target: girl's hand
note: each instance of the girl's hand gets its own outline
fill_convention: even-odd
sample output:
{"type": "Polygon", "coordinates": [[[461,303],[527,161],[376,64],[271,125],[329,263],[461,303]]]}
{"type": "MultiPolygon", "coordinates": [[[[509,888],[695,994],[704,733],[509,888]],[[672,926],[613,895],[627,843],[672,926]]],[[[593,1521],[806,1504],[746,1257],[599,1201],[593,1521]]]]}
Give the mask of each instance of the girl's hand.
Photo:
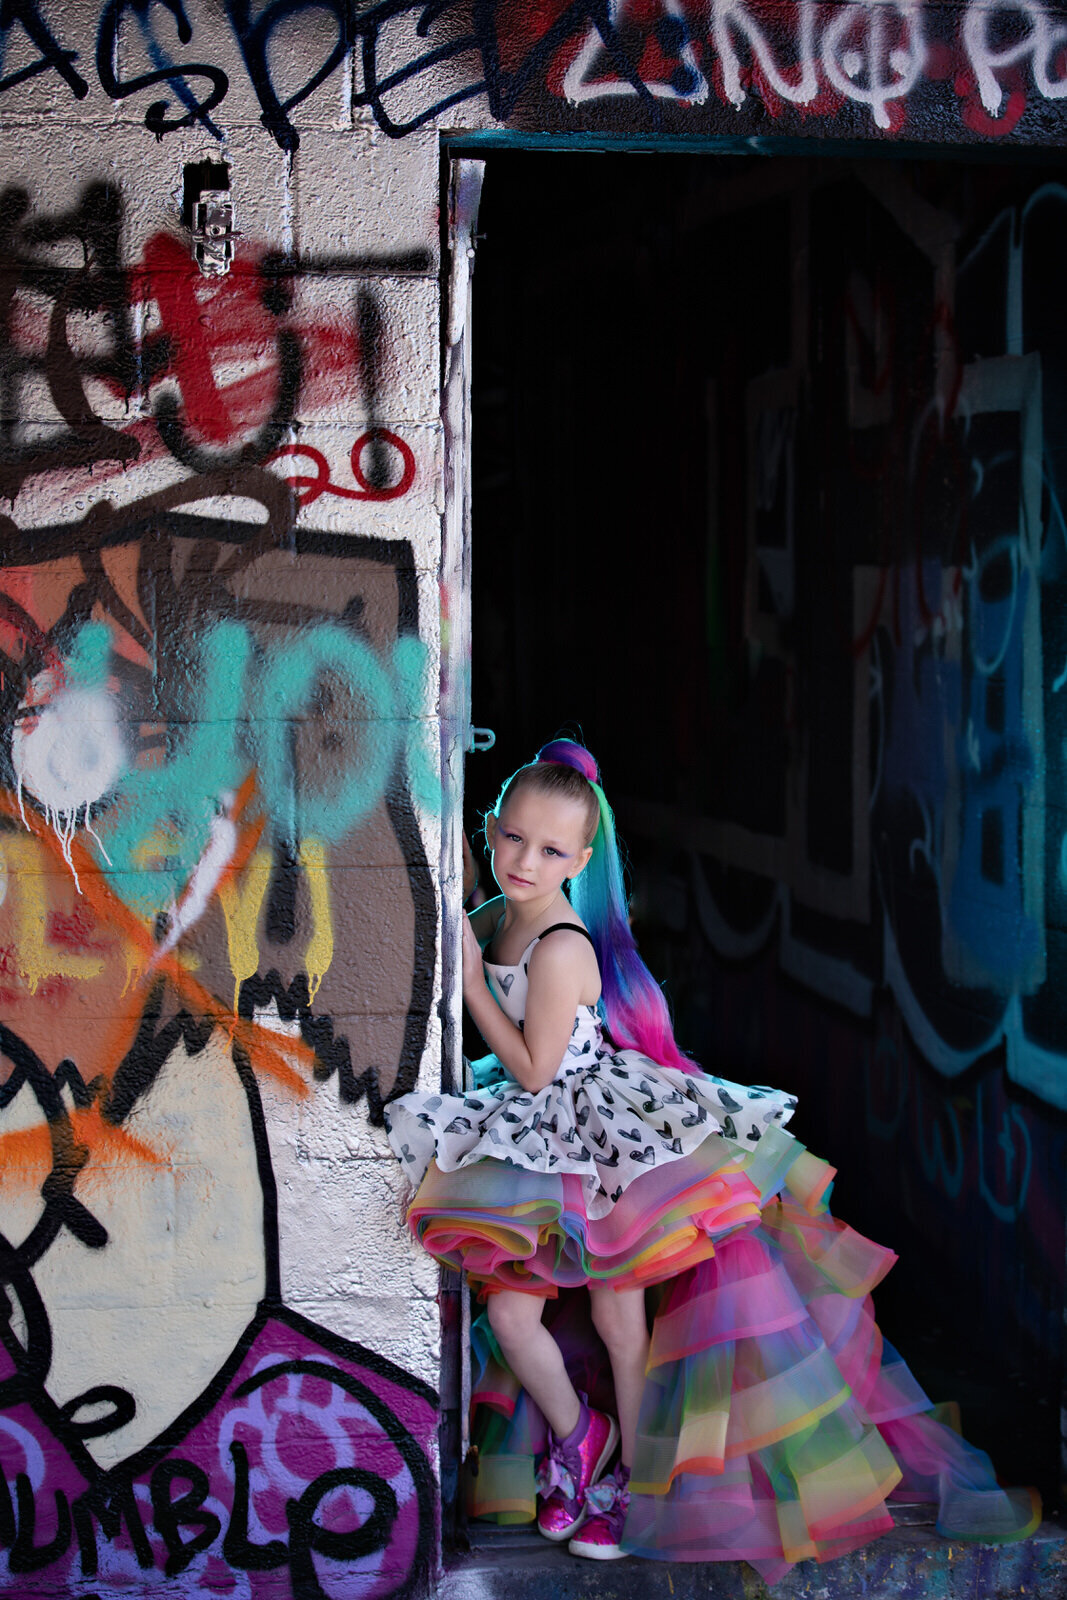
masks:
{"type": "Polygon", "coordinates": [[[481,949],[468,915],[464,912],[462,938],[462,968],[463,990],[465,998],[477,990],[486,988],[481,949]]]}

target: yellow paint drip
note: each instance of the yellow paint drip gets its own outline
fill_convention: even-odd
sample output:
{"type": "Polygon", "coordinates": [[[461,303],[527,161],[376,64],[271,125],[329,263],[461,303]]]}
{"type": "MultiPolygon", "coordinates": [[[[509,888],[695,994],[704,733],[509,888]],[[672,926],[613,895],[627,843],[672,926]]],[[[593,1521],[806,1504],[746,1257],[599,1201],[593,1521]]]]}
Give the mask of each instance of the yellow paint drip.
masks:
{"type": "Polygon", "coordinates": [[[224,879],[219,889],[219,896],[226,924],[229,959],[234,978],[234,1012],[237,1012],[241,983],[256,973],[259,963],[257,935],[260,914],[269,883],[272,867],[272,853],[262,848],[254,853],[239,885],[231,878],[224,879]]]}
{"type": "Polygon", "coordinates": [[[121,992],[122,998],[131,992],[139,982],[145,969],[143,953],[130,939],[123,939],[123,949],[126,966],[125,978],[121,992]]]}
{"type": "Polygon", "coordinates": [[[299,858],[307,877],[311,907],[313,930],[305,957],[309,986],[309,1003],[312,1003],[333,960],[334,944],[326,867],[326,849],[322,840],[308,839],[301,842],[299,858]]]}

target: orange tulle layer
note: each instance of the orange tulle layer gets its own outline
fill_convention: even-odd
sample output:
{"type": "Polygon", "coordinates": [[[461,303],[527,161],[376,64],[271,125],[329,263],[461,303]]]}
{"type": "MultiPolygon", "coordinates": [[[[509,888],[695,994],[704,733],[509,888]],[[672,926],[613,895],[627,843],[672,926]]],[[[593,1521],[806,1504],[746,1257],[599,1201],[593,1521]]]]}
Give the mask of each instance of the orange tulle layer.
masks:
{"type": "Polygon", "coordinates": [[[553,1297],[559,1289],[606,1281],[620,1288],[653,1284],[678,1275],[713,1256],[718,1241],[756,1225],[765,1199],[795,1173],[794,1184],[816,1201],[832,1179],[832,1169],[812,1157],[789,1135],[775,1128],[766,1134],[755,1152],[744,1152],[715,1133],[694,1152],[651,1171],[623,1191],[606,1217],[588,1217],[585,1190],[580,1178],[532,1172],[490,1159],[447,1173],[432,1162],[408,1212],[408,1222],[421,1244],[443,1264],[466,1270],[471,1280],[488,1289],[511,1288],[553,1297]]]}

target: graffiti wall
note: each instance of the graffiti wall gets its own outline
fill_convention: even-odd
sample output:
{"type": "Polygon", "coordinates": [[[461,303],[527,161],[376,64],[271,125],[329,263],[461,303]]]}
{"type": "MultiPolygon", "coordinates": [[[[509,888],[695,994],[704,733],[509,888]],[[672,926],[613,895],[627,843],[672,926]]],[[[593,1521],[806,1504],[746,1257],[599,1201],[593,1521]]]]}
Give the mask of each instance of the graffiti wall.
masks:
{"type": "Polygon", "coordinates": [[[348,107],[367,112],[381,131],[393,139],[455,114],[552,129],[625,128],[656,135],[716,132],[746,137],[757,131],[926,136],[964,140],[1011,137],[1047,142],[1057,103],[1067,95],[1067,35],[1056,7],[1033,0],[972,0],[957,6],[933,7],[916,0],[698,0],[484,0],[473,8],[449,0],[428,10],[421,0],[326,0],[289,4],[229,0],[215,13],[174,0],[109,0],[72,27],[63,8],[34,0],[11,0],[5,11],[2,93],[42,79],[69,110],[107,98],[123,104],[158,138],[192,127],[220,142],[250,96],[260,123],[280,149],[295,152],[321,90],[343,93],[348,107]]]}
{"type": "MultiPolygon", "coordinates": [[[[442,134],[630,135],[646,150],[693,137],[951,141],[976,149],[1062,142],[1067,29],[1041,0],[822,4],[814,0],[480,0],[472,6],[338,0],[5,0],[0,7],[0,1290],[0,1591],[149,1594],[177,1578],[186,1592],[377,1598],[426,1591],[440,1558],[440,1486],[455,1478],[460,1390],[441,1363],[442,1329],[459,1304],[402,1233],[403,1185],[381,1131],[388,1097],[443,1081],[456,1032],[457,795],[468,709],[457,428],[441,424],[445,343],[454,423],[464,412],[460,255],[449,259],[442,134]]],[[[1052,279],[1067,211],[1058,177],[999,180],[975,196],[898,169],[755,190],[724,154],[710,193],[661,174],[678,249],[642,202],[617,207],[611,268],[585,274],[574,230],[556,229],[546,281],[578,273],[569,307],[526,319],[530,369],[589,404],[575,427],[550,396],[526,417],[523,509],[536,549],[566,535],[561,503],[587,528],[671,528],[687,549],[645,575],[672,695],[618,679],[652,731],[627,823],[655,852],[665,816],[680,852],[648,876],[699,931],[689,970],[757,958],[864,1029],[891,1003],[902,1111],[872,1046],[872,1138],[904,1125],[929,1085],[1007,1066],[969,1115],[940,1113],[922,1156],[947,1195],[983,1206],[1004,1236],[1025,1226],[1052,1143],[1011,1096],[1065,1108],[1061,980],[1065,826],[1057,799],[1064,672],[1060,341],[1052,279]],[[674,399],[662,405],[636,329],[674,353],[674,399]],[[733,759],[720,770],[697,757],[726,728],[733,759]],[[624,424],[606,392],[636,396],[624,424]]],[[[478,717],[502,725],[511,680],[538,743],[563,714],[598,715],[597,679],[565,705],[531,633],[498,634],[496,698],[478,717]]],[[[598,564],[609,604],[634,607],[628,562],[598,564]]]]}
{"type": "Polygon", "coordinates": [[[487,175],[475,339],[499,354],[491,382],[475,396],[475,493],[484,529],[516,529],[515,543],[487,538],[474,577],[477,716],[505,729],[484,794],[540,735],[573,718],[598,754],[632,858],[638,934],[673,1003],[684,1048],[729,1078],[784,1084],[800,1097],[795,1131],[837,1164],[840,1213],[902,1254],[887,1287],[886,1325],[940,1393],[954,1392],[963,1351],[976,1351],[968,1427],[1055,1492],[1061,1479],[1056,1405],[1062,1358],[1067,1070],[1063,950],[1063,346],[1053,265],[1063,247],[1067,192],[1059,168],[726,157],[655,162],[502,153],[487,175]],[[536,539],[547,569],[576,573],[550,631],[523,586],[522,552],[536,539]],[[549,207],[571,250],[552,273],[525,220],[549,207]],[[537,342],[549,327],[565,356],[551,374],[535,375],[537,342]],[[523,707],[513,735],[506,705],[523,707]]]}
{"type": "MultiPolygon", "coordinates": [[[[425,1592],[439,1559],[437,1276],[403,1242],[401,1180],[381,1132],[383,1101],[440,1072],[438,871],[442,801],[436,708],[439,671],[436,212],[424,184],[385,230],[371,214],[366,181],[314,226],[316,165],[295,172],[267,134],[219,143],[207,104],[225,72],[151,68],[180,110],[114,124],[130,78],[127,26],[158,56],[151,7],[109,8],[93,48],[70,45],[65,18],[30,7],[0,17],[4,108],[36,131],[7,137],[0,191],[0,1457],[0,1589],[12,1593],[146,1593],[180,1579],[182,1593],[381,1597],[425,1592]],[[202,270],[188,232],[203,189],[232,204],[225,273],[202,270]],[[109,100],[79,109],[90,62],[109,100]]],[[[167,12],[175,43],[189,28],[180,7],[167,12]]]]}
{"type": "MultiPolygon", "coordinates": [[[[759,930],[741,925],[720,885],[706,883],[708,915],[724,955],[775,939],[784,965],[802,982],[859,1015],[870,1015],[876,990],[889,989],[925,1061],[950,1079],[1000,1049],[1009,1079],[1056,1108],[1067,1106],[1059,930],[1064,835],[1061,804],[1061,435],[1064,371],[1047,264],[1064,228],[1067,188],[1032,175],[995,185],[976,216],[958,202],[938,207],[903,175],[871,173],[817,186],[799,221],[809,230],[805,325],[787,326],[781,364],[747,382],[744,411],[722,424],[745,448],[744,615],[770,694],[780,694],[786,737],[764,781],[776,793],[755,825],[742,819],[743,778],[725,771],[719,783],[720,822],[702,844],[768,884],[759,930]],[[845,257],[831,208],[854,201],[864,220],[845,257]],[[846,454],[831,473],[819,464],[830,438],[846,441],[846,454]]],[[[761,735],[735,728],[754,753],[761,735]]]]}
{"type": "MultiPolygon", "coordinates": [[[[641,217],[642,191],[603,240],[581,236],[560,287],[539,288],[536,257],[516,292],[529,322],[558,319],[577,393],[543,431],[525,526],[540,522],[552,557],[565,551],[574,525],[588,528],[582,557],[606,609],[624,611],[651,648],[643,658],[611,663],[620,696],[639,718],[648,761],[632,788],[631,832],[666,835],[692,858],[685,889],[720,957],[739,962],[772,945],[791,978],[859,1018],[871,1017],[878,992],[890,993],[925,1061],[951,1079],[999,1050],[1011,1081],[1051,1107],[1067,1109],[1062,950],[1065,833],[1062,801],[1064,364],[1052,265],[1067,238],[1067,186],[1038,167],[950,169],[946,164],[735,162],[706,167],[694,161],[655,174],[665,198],[656,217],[641,217]],[[652,526],[669,555],[643,578],[639,610],[630,572],[610,555],[652,526]],[[670,278],[682,306],[707,308],[661,359],[671,320],[652,289],[670,278]],[[604,381],[635,396],[633,416],[593,415],[593,397],[604,381]],[[623,337],[628,314],[655,303],[656,321],[641,340],[623,337]],[[604,279],[628,228],[636,229],[635,260],[604,279]],[[548,526],[548,501],[566,494],[561,531],[548,526]],[[561,454],[581,415],[580,451],[561,454]]],[[[517,689],[544,716],[553,700],[578,714],[570,664],[546,652],[527,670],[517,651],[499,663],[503,698],[517,689]]],[[[600,692],[593,707],[627,784],[626,727],[600,692]]],[[[486,411],[486,459],[507,515],[501,428],[486,411]]],[[[593,163],[559,210],[567,228],[596,200],[593,163]]],[[[515,182],[552,186],[564,157],[538,179],[516,156],[515,182]]],[[[514,399],[521,430],[544,392],[514,399]]],[[[518,248],[501,220],[497,247],[513,266],[518,248]]],[[[577,597],[566,620],[579,626],[584,599],[577,597]]]]}

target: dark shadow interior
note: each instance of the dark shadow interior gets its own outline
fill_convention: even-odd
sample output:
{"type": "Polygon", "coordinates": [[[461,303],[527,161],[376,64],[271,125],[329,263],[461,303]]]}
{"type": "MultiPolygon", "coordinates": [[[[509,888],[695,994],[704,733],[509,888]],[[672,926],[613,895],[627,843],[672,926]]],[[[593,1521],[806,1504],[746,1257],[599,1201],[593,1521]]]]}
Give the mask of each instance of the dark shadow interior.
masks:
{"type": "Polygon", "coordinates": [[[1061,881],[1063,710],[1051,687],[1067,658],[1067,546],[1060,509],[1067,413],[1067,338],[1058,283],[1067,240],[1067,195],[1054,168],[957,162],[495,152],[488,157],[473,294],[473,722],[496,730],[496,749],[467,761],[468,828],[507,774],[557,731],[581,731],[597,756],[632,857],[636,923],[650,966],[666,980],[681,1043],[712,1072],[787,1086],[802,1098],[794,1131],[840,1167],[833,1209],[902,1256],[877,1298],[881,1322],[936,1399],[959,1398],[967,1434],[993,1451],[1003,1476],[1057,1497],[1064,1282],[1064,1125],[1050,1098],[1008,1083],[1005,1054],[1012,1026],[1052,1051],[1067,1050],[1061,881]]]}

